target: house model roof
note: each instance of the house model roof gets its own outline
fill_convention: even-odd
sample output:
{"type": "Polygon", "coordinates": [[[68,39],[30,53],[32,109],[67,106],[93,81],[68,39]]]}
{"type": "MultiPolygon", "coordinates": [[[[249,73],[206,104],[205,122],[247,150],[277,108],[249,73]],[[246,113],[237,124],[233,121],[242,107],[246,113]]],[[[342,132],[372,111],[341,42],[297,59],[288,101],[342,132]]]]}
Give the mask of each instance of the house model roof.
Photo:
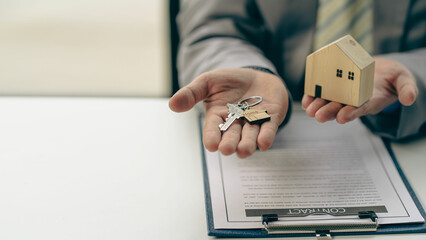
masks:
{"type": "Polygon", "coordinates": [[[317,52],[318,52],[332,45],[335,45],[341,49],[353,62],[356,66],[362,70],[363,69],[373,63],[374,63],[374,60],[370,55],[352,36],[348,35],[345,36],[323,47],[316,51],[317,52]]]}

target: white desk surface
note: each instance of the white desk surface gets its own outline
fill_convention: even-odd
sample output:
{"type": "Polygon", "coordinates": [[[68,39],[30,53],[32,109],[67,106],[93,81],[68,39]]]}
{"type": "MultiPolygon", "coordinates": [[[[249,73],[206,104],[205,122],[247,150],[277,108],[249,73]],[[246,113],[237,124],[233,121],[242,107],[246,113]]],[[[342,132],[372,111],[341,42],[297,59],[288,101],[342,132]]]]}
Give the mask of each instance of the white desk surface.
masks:
{"type": "MultiPolygon", "coordinates": [[[[197,123],[197,111],[180,114],[174,113],[168,109],[168,99],[36,98],[17,98],[1,97],[0,105],[0,239],[64,240],[69,239],[127,239],[165,239],[169,240],[210,239],[207,234],[200,146],[200,134],[197,123]]],[[[426,204],[426,174],[426,137],[411,143],[393,145],[397,158],[421,201],[426,204]]],[[[338,237],[334,239],[426,239],[426,234],[338,237]]]]}

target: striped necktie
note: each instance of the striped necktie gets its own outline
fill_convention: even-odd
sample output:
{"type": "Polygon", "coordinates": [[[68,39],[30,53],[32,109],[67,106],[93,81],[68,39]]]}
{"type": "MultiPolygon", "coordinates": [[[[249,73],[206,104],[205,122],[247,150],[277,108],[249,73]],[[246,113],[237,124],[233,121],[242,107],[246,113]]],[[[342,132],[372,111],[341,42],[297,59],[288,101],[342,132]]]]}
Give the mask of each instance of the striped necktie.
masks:
{"type": "Polygon", "coordinates": [[[372,53],[373,47],[373,38],[372,34],[373,22],[373,17],[372,0],[319,0],[319,6],[317,14],[317,22],[313,48],[316,50],[330,43],[347,34],[351,35],[365,48],[367,52],[372,53]]]}

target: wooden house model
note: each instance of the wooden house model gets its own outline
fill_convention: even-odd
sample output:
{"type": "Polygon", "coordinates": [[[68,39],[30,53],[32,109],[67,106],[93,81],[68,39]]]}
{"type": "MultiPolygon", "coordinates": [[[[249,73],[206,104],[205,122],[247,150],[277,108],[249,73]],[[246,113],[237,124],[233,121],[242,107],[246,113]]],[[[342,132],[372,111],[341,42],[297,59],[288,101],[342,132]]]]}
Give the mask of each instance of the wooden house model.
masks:
{"type": "Polygon", "coordinates": [[[361,45],[350,35],[347,35],[321,48],[308,56],[306,60],[305,83],[305,94],[327,100],[358,107],[367,101],[372,95],[374,79],[374,75],[375,61],[361,45]]]}

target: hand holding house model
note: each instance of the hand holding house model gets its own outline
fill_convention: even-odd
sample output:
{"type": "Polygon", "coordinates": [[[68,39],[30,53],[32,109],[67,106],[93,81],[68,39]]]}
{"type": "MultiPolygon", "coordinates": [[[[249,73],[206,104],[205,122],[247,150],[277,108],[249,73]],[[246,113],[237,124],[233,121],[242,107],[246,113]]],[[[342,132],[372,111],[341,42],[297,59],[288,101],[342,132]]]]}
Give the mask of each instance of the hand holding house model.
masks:
{"type": "Polygon", "coordinates": [[[375,61],[361,45],[350,35],[347,35],[323,47],[308,56],[306,60],[305,83],[305,94],[316,97],[358,107],[367,101],[372,96],[374,79],[375,61]]]}

